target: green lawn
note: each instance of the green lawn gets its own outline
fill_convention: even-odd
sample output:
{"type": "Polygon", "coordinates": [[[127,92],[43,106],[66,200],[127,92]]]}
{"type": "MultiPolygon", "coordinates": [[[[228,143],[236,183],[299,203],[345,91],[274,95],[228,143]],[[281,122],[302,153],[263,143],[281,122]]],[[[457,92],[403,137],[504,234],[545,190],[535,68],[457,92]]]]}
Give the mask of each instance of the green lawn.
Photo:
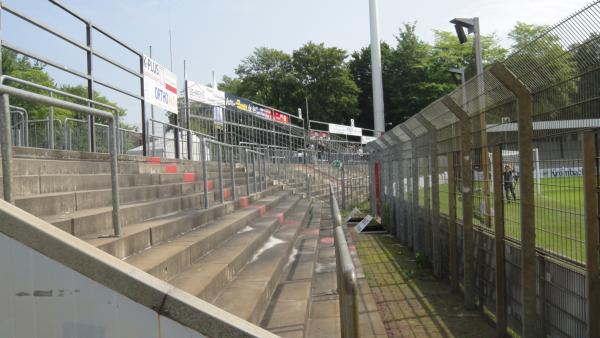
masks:
{"type": "MultiPolygon", "coordinates": [[[[565,178],[545,178],[540,181],[541,192],[538,192],[537,181],[535,186],[536,230],[536,242],[539,247],[559,255],[581,262],[585,262],[584,249],[583,177],[567,177],[565,178]]],[[[512,201],[504,203],[505,223],[505,232],[507,237],[520,240],[520,203],[512,201]]],[[[493,217],[490,217],[491,223],[486,225],[481,213],[483,199],[483,182],[474,182],[474,224],[493,227],[493,217]]],[[[448,215],[448,184],[440,184],[440,210],[442,214],[448,215]]],[[[462,200],[459,187],[457,184],[456,217],[462,219],[462,200]]],[[[419,192],[419,204],[423,205],[423,193],[422,188],[419,192]]],[[[489,199],[490,208],[493,209],[493,194],[489,199]]],[[[519,199],[518,182],[515,186],[517,197],[519,199]]]]}

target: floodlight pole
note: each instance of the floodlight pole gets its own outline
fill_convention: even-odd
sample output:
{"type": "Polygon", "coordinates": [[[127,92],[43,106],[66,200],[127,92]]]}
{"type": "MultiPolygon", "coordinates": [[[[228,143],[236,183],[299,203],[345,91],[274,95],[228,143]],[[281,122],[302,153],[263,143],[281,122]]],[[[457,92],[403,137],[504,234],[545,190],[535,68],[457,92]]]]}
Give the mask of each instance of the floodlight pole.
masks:
{"type": "Polygon", "coordinates": [[[384,111],[383,89],[382,76],[381,55],[379,34],[378,25],[378,19],[377,0],[369,0],[370,22],[371,54],[372,83],[373,97],[373,111],[375,136],[379,136],[385,132],[384,111]]]}

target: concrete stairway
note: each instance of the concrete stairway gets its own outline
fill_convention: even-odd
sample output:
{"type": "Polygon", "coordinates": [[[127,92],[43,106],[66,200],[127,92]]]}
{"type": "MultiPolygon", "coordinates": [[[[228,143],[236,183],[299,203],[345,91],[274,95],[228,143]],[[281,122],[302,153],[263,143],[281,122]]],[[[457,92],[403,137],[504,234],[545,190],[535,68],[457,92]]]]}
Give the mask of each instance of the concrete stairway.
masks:
{"type": "MultiPolygon", "coordinates": [[[[225,203],[220,203],[217,163],[209,163],[208,170],[210,208],[204,208],[204,184],[201,165],[197,162],[177,161],[162,163],[140,158],[119,161],[122,235],[113,237],[109,162],[98,160],[31,158],[14,158],[15,204],[26,211],[148,273],[246,320],[260,324],[278,286],[297,258],[298,239],[311,221],[312,213],[312,201],[301,196],[305,187],[299,184],[293,187],[272,184],[270,180],[259,182],[268,187],[264,191],[255,192],[254,175],[250,172],[250,196],[246,191],[246,168],[235,165],[237,199],[233,200],[230,167],[223,165],[225,203]]],[[[309,294],[300,303],[309,302],[309,294]]]]}

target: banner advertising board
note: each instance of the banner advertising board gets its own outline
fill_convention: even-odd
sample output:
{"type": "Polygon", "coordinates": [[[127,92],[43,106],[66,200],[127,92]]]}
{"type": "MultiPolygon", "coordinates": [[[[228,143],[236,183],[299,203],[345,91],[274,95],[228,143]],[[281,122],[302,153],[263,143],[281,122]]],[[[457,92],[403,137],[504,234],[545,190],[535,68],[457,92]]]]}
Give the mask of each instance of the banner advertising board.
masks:
{"type": "Polygon", "coordinates": [[[287,124],[291,122],[288,115],[278,111],[276,111],[258,104],[250,100],[238,97],[229,93],[225,93],[225,106],[231,109],[235,109],[251,113],[266,119],[270,120],[274,120],[280,123],[287,124]]]}
{"type": "Polygon", "coordinates": [[[215,106],[221,106],[221,107],[225,105],[225,92],[219,90],[205,85],[188,80],[187,83],[188,98],[193,101],[215,106]]]}
{"type": "Polygon", "coordinates": [[[366,144],[370,142],[375,140],[376,138],[377,137],[369,136],[361,136],[361,142],[362,144],[366,144]]]}
{"type": "Polygon", "coordinates": [[[143,69],[144,97],[145,101],[155,106],[176,114],[178,113],[177,94],[177,82],[176,75],[152,59],[144,55],[143,58],[143,69]]]}
{"type": "Polygon", "coordinates": [[[362,136],[362,129],[360,128],[349,126],[329,123],[329,131],[330,133],[347,135],[354,136],[358,136],[358,137],[362,136]]]}

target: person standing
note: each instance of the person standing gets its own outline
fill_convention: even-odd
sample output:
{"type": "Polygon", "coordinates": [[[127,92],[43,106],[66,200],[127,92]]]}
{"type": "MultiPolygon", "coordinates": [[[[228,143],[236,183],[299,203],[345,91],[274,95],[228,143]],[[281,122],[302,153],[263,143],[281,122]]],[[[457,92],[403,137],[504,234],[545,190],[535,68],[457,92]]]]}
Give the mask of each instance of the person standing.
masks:
{"type": "Polygon", "coordinates": [[[507,164],[504,167],[503,177],[503,181],[505,194],[507,201],[510,201],[510,195],[512,195],[514,201],[516,201],[516,197],[514,187],[515,179],[515,175],[513,170],[511,166],[507,164]]]}

